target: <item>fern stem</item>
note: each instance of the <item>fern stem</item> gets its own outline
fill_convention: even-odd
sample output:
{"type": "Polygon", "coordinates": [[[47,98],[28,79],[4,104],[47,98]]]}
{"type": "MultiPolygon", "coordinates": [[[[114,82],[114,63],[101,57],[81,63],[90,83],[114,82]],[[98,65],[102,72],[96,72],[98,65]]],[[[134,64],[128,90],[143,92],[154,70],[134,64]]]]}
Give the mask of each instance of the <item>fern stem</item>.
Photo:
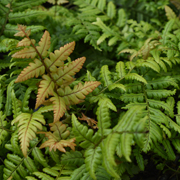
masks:
{"type": "Polygon", "coordinates": [[[121,134],[125,133],[134,134],[146,134],[150,131],[137,132],[125,131],[113,131],[113,133],[121,134]]]}
{"type": "Polygon", "coordinates": [[[4,128],[4,126],[0,126],[0,129],[2,129],[6,131],[13,132],[14,132],[14,131],[4,128]]]}
{"type": "Polygon", "coordinates": [[[9,9],[6,15],[4,24],[3,25],[0,33],[0,37],[2,35],[5,29],[5,27],[7,23],[9,14],[11,10],[11,7],[13,0],[11,0],[9,4],[9,9]]]}

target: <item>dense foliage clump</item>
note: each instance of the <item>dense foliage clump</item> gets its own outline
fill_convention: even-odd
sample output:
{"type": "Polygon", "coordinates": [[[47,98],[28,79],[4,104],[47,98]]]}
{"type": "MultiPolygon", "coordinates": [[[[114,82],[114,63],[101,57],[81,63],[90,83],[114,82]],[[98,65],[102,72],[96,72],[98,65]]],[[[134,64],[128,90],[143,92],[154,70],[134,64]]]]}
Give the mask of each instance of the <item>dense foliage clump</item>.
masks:
{"type": "Polygon", "coordinates": [[[180,65],[180,25],[179,12],[180,6],[178,0],[158,0],[154,1],[142,0],[57,0],[1,0],[0,5],[0,59],[0,157],[1,161],[0,168],[0,179],[8,180],[12,179],[17,180],[25,179],[30,180],[40,179],[75,180],[92,179],[103,180],[127,180],[133,178],[148,178],[142,173],[153,164],[153,171],[158,172],[156,178],[171,177],[178,178],[179,171],[180,135],[180,106],[179,95],[180,75],[179,71],[180,65]]]}

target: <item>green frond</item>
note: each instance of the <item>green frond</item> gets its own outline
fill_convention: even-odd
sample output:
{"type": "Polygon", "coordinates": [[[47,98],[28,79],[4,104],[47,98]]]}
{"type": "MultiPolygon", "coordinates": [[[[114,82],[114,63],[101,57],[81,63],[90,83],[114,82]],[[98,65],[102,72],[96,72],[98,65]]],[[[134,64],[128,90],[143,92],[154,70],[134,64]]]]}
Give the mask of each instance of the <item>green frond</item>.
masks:
{"type": "Polygon", "coordinates": [[[168,19],[168,20],[173,19],[177,18],[176,17],[176,15],[173,11],[169,6],[165,6],[166,15],[168,19]]]}
{"type": "Polygon", "coordinates": [[[7,157],[9,159],[5,159],[4,163],[6,167],[5,166],[4,171],[3,178],[6,180],[11,177],[15,178],[13,179],[21,180],[21,177],[25,177],[27,174],[26,170],[25,169],[22,165],[21,163],[22,159],[19,156],[11,154],[8,154],[7,157]]]}
{"type": "Polygon", "coordinates": [[[178,139],[174,139],[173,138],[172,143],[179,154],[180,150],[180,143],[178,139]]]}
{"type": "Polygon", "coordinates": [[[111,77],[111,72],[109,70],[107,65],[104,65],[101,69],[101,80],[104,84],[104,86],[108,86],[108,85],[112,84],[111,77]]]}
{"type": "Polygon", "coordinates": [[[166,88],[170,86],[174,86],[174,87],[178,88],[178,84],[176,82],[172,77],[168,76],[160,78],[154,80],[148,81],[147,80],[148,84],[149,85],[153,86],[154,89],[166,88]]]}
{"type": "Polygon", "coordinates": [[[106,130],[110,127],[111,123],[110,121],[109,110],[108,105],[107,107],[108,101],[105,99],[101,99],[103,100],[100,100],[98,104],[98,108],[96,113],[98,122],[97,127],[98,125],[98,133],[102,136],[106,135],[106,130]]]}
{"type": "Polygon", "coordinates": [[[22,107],[21,101],[18,100],[15,95],[14,90],[12,90],[11,94],[12,106],[13,118],[16,118],[21,112],[21,105],[22,107]]]}
{"type": "Polygon", "coordinates": [[[117,125],[113,128],[114,131],[123,133],[124,132],[131,131],[133,126],[136,122],[136,119],[139,117],[141,117],[142,111],[142,110],[146,108],[145,104],[142,104],[142,106],[138,105],[136,105],[132,104],[132,105],[119,121],[117,125]]]}
{"type": "Polygon", "coordinates": [[[25,93],[24,98],[22,102],[22,111],[24,112],[28,112],[29,110],[29,105],[28,107],[29,103],[29,100],[31,93],[33,90],[37,90],[37,87],[35,86],[32,86],[28,87],[25,93]]]}
{"type": "Polygon", "coordinates": [[[110,91],[116,88],[120,89],[124,91],[126,91],[125,86],[122,84],[112,84],[108,86],[108,88],[110,91]]]}
{"type": "Polygon", "coordinates": [[[24,156],[26,157],[27,156],[27,152],[29,145],[30,140],[31,140],[36,137],[36,135],[37,129],[43,130],[42,129],[42,124],[45,124],[45,121],[43,115],[42,115],[37,111],[32,114],[26,113],[22,113],[18,116],[12,121],[12,125],[18,122],[19,132],[20,133],[18,133],[21,144],[21,148],[24,156]]]}
{"type": "Polygon", "coordinates": [[[176,158],[176,156],[169,141],[170,140],[164,139],[162,142],[163,145],[167,153],[168,157],[169,160],[174,161],[176,158]]]}
{"type": "Polygon", "coordinates": [[[111,1],[110,1],[107,6],[107,16],[111,18],[109,19],[113,19],[115,17],[116,13],[116,9],[114,3],[111,1]]]}
{"type": "Polygon", "coordinates": [[[35,161],[39,163],[44,167],[48,167],[47,161],[44,157],[44,156],[42,152],[39,148],[35,147],[34,147],[32,151],[32,156],[33,156],[35,161]]]}
{"type": "Polygon", "coordinates": [[[123,133],[124,134],[120,135],[120,143],[122,143],[121,147],[122,151],[122,155],[126,158],[127,161],[131,162],[130,156],[131,154],[131,147],[133,144],[133,134],[123,133]]]}
{"type": "Polygon", "coordinates": [[[53,180],[55,179],[50,176],[42,172],[34,172],[33,174],[37,176],[39,178],[41,178],[41,180],[53,180]]]}
{"type": "MultiPolygon", "coordinates": [[[[5,27],[4,34],[7,36],[12,36],[18,32],[17,27],[17,25],[8,24],[7,23],[5,27]]],[[[31,34],[33,34],[41,31],[45,29],[45,27],[41,25],[31,25],[27,27],[27,30],[31,29],[31,34]]]]}
{"type": "Polygon", "coordinates": [[[100,136],[96,132],[94,135],[94,131],[92,129],[88,129],[88,127],[81,124],[77,119],[73,113],[72,117],[73,131],[76,138],[76,141],[79,142],[80,142],[80,146],[84,148],[90,147],[94,147],[100,140],[100,136]]]}
{"type": "Polygon", "coordinates": [[[134,92],[135,93],[142,90],[142,83],[139,82],[137,83],[134,82],[134,83],[125,84],[125,88],[127,93],[133,93],[134,92]]]}
{"type": "Polygon", "coordinates": [[[117,76],[118,78],[122,78],[126,75],[126,71],[125,67],[124,62],[120,61],[116,64],[116,68],[117,76]]]}
{"type": "Polygon", "coordinates": [[[142,76],[141,76],[135,73],[129,73],[131,74],[127,74],[125,77],[125,79],[138,80],[136,81],[142,82],[146,84],[147,84],[146,78],[145,80],[142,76]]]}
{"type": "Polygon", "coordinates": [[[148,101],[151,107],[154,107],[159,109],[162,108],[167,111],[168,111],[169,114],[172,118],[174,115],[174,113],[170,105],[164,102],[165,101],[160,101],[152,99],[149,99],[148,101]]]}
{"type": "Polygon", "coordinates": [[[102,151],[100,147],[98,146],[94,148],[88,148],[85,152],[84,157],[85,155],[85,160],[86,168],[90,175],[93,179],[97,179],[95,173],[97,170],[96,171],[97,167],[101,164],[102,155],[101,151],[102,151]]]}
{"type": "Polygon", "coordinates": [[[46,11],[34,10],[26,10],[28,11],[18,12],[11,12],[9,15],[9,22],[12,23],[29,23],[33,18],[37,18],[41,16],[45,16],[48,14],[44,12],[46,11]]]}
{"type": "Polygon", "coordinates": [[[146,90],[148,98],[159,98],[157,99],[162,98],[167,98],[167,97],[175,95],[176,91],[176,88],[174,91],[168,90],[159,89],[157,90],[146,90]]]}
{"type": "Polygon", "coordinates": [[[158,64],[158,63],[153,60],[149,58],[145,61],[143,60],[138,60],[137,63],[139,63],[135,66],[140,67],[146,67],[150,68],[155,71],[159,73],[160,72],[160,68],[158,64]]]}
{"type": "Polygon", "coordinates": [[[165,126],[162,124],[160,124],[160,126],[167,135],[169,139],[170,137],[171,139],[171,133],[169,129],[165,126]]]}
{"type": "Polygon", "coordinates": [[[172,120],[170,118],[168,119],[170,127],[174,129],[176,131],[180,133],[180,126],[172,120]]]}
{"type": "Polygon", "coordinates": [[[33,8],[31,7],[37,6],[41,4],[46,2],[48,0],[37,0],[39,1],[35,0],[26,0],[28,1],[20,2],[13,2],[12,5],[13,12],[21,11],[28,8],[33,8]]]}
{"type": "Polygon", "coordinates": [[[153,145],[152,143],[152,150],[156,153],[161,157],[165,159],[166,161],[167,159],[167,154],[165,150],[164,151],[164,147],[162,147],[162,145],[158,143],[154,143],[153,145]]]}
{"type": "Polygon", "coordinates": [[[24,158],[19,157],[18,155],[12,154],[8,154],[7,157],[7,159],[5,159],[4,163],[6,167],[5,167],[3,171],[4,171],[3,178],[6,180],[11,177],[14,179],[20,180],[26,176],[27,174],[27,170],[29,170],[31,172],[37,171],[37,168],[36,170],[35,165],[30,157],[24,158]]]}
{"type": "Polygon", "coordinates": [[[176,109],[177,107],[177,112],[178,114],[176,116],[176,121],[179,126],[180,124],[180,101],[177,102],[177,106],[176,109]]]}
{"type": "MultiPolygon", "coordinates": [[[[110,175],[116,178],[119,178],[119,176],[115,170],[113,166],[114,163],[115,165],[114,158],[114,152],[111,151],[111,153],[112,154],[108,154],[107,156],[107,152],[110,152],[110,151],[108,151],[106,148],[105,151],[102,151],[103,161],[103,166],[110,175]],[[109,155],[110,155],[110,159],[109,160],[109,155]]],[[[109,139],[111,139],[112,135],[114,135],[114,137],[116,136],[116,139],[114,138],[113,140],[115,139],[115,144],[116,144],[117,140],[118,140],[117,137],[118,135],[119,137],[119,135],[115,133],[113,134],[112,133],[109,135],[109,139]]],[[[106,144],[107,146],[107,137],[105,141],[106,141],[105,143],[104,140],[101,142],[101,148],[103,149],[105,146],[106,144]]],[[[115,145],[113,143],[113,146],[108,145],[108,149],[110,146],[110,150],[112,150],[114,149],[116,145],[115,145]]]]}
{"type": "Polygon", "coordinates": [[[133,152],[133,153],[135,157],[139,167],[141,171],[144,171],[145,165],[144,167],[144,162],[143,157],[139,148],[138,147],[134,149],[133,152]]]}
{"type": "Polygon", "coordinates": [[[175,19],[172,19],[168,21],[165,26],[163,31],[162,38],[163,44],[166,44],[167,42],[167,33],[169,33],[172,29],[173,26],[175,22],[175,19]]]}
{"type": "Polygon", "coordinates": [[[12,112],[11,109],[12,111],[12,104],[11,93],[14,87],[14,84],[15,80],[12,80],[7,87],[7,95],[5,107],[5,112],[6,116],[10,116],[12,112]]]}
{"type": "Polygon", "coordinates": [[[6,116],[4,115],[2,111],[0,111],[0,145],[4,142],[5,138],[8,136],[8,132],[5,130],[6,124],[7,126],[7,121],[5,120],[6,116]]]}
{"type": "Polygon", "coordinates": [[[66,153],[62,155],[61,159],[61,163],[64,165],[71,165],[74,164],[72,165],[82,166],[80,165],[84,164],[84,158],[81,152],[79,151],[73,151],[69,152],[66,152],[66,153]]]}
{"type": "Polygon", "coordinates": [[[162,131],[158,125],[154,122],[149,119],[148,118],[149,123],[148,121],[147,128],[149,132],[144,140],[144,144],[143,151],[146,152],[150,150],[152,145],[157,142],[157,141],[162,142],[162,131]]]}
{"type": "Polygon", "coordinates": [[[167,116],[160,110],[155,108],[149,107],[149,110],[151,114],[150,113],[150,118],[155,122],[159,124],[165,124],[168,128],[168,123],[169,119],[168,116],[167,116]]]}
{"type": "Polygon", "coordinates": [[[71,179],[69,180],[78,180],[82,178],[84,173],[88,172],[86,171],[86,167],[84,163],[83,165],[76,169],[76,171],[75,169],[71,175],[71,179]]]}
{"type": "Polygon", "coordinates": [[[13,150],[12,152],[20,156],[22,156],[22,152],[19,145],[18,132],[17,130],[12,134],[10,142],[12,143],[10,145],[12,146],[13,150]]]}
{"type": "MultiPolygon", "coordinates": [[[[138,121],[138,123],[134,125],[133,130],[134,133],[135,131],[134,135],[134,139],[137,144],[140,148],[143,148],[145,139],[146,138],[146,134],[148,133],[146,125],[147,125],[148,116],[145,116],[145,117],[138,121]]],[[[121,151],[123,150],[118,151],[122,153],[121,154],[123,153],[121,151]]]]}
{"type": "Polygon", "coordinates": [[[117,26],[122,27],[125,25],[127,18],[127,16],[125,10],[122,8],[118,10],[118,19],[116,23],[117,26]]]}
{"type": "Polygon", "coordinates": [[[144,102],[144,94],[143,93],[135,94],[131,93],[133,94],[125,94],[121,95],[120,99],[126,103],[131,102],[144,102]]]}

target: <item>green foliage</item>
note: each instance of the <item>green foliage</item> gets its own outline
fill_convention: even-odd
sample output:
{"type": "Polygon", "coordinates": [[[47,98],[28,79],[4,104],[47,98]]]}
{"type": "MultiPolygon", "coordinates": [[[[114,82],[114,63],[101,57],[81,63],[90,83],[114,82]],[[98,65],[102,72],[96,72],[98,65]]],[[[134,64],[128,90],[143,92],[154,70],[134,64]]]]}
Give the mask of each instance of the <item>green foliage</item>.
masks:
{"type": "MultiPolygon", "coordinates": [[[[0,14],[2,18],[0,22],[0,119],[0,179],[8,180],[13,179],[44,180],[48,179],[69,180],[105,180],[119,179],[128,180],[135,175],[149,167],[150,162],[161,172],[179,173],[179,162],[175,161],[180,153],[180,112],[179,89],[180,77],[179,70],[180,66],[179,5],[177,1],[159,0],[155,2],[144,0],[139,1],[131,0],[72,0],[66,1],[38,0],[1,0],[0,5],[0,14]]],[[[142,175],[144,179],[148,178],[142,175]]]]}

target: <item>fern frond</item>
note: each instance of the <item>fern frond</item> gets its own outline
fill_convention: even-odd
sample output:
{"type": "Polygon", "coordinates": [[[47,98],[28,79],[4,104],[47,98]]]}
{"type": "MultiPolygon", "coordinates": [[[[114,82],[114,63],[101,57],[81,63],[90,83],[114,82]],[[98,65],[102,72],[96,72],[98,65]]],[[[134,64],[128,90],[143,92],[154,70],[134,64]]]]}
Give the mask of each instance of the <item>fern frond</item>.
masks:
{"type": "Polygon", "coordinates": [[[166,23],[165,28],[164,27],[162,38],[163,38],[162,41],[163,39],[163,44],[166,44],[167,40],[167,34],[170,30],[171,31],[172,28],[174,24],[175,20],[176,19],[172,19],[170,20],[166,23]]]}
{"type": "Polygon", "coordinates": [[[40,41],[39,42],[39,46],[36,47],[38,51],[41,55],[41,56],[45,57],[47,55],[48,51],[48,50],[50,47],[50,35],[48,31],[45,31],[40,41]]]}
{"type": "Polygon", "coordinates": [[[154,107],[159,109],[162,108],[167,111],[168,111],[170,116],[173,117],[174,115],[174,113],[171,107],[169,107],[171,106],[166,103],[165,102],[152,99],[150,99],[148,100],[151,107],[154,107]]]}
{"type": "Polygon", "coordinates": [[[111,19],[115,17],[114,16],[116,15],[116,9],[114,3],[111,1],[110,1],[107,6],[107,17],[108,15],[111,19]]]}
{"type": "Polygon", "coordinates": [[[19,156],[11,154],[8,154],[7,157],[4,162],[6,167],[5,166],[4,171],[3,178],[6,179],[13,178],[19,180],[22,178],[20,177],[24,177],[28,174],[27,173],[25,169],[21,164],[22,159],[19,156]]]}
{"type": "Polygon", "coordinates": [[[116,70],[118,78],[123,78],[126,74],[126,72],[124,62],[120,61],[119,61],[116,66],[116,70]]]}
{"type": "Polygon", "coordinates": [[[102,81],[103,81],[105,86],[109,86],[108,85],[112,84],[112,82],[110,76],[111,74],[109,70],[107,65],[104,65],[101,69],[101,75],[102,81]]]}
{"type": "Polygon", "coordinates": [[[36,110],[45,100],[45,98],[48,98],[48,95],[52,95],[54,90],[53,91],[54,87],[54,83],[51,78],[47,75],[43,75],[42,78],[44,79],[40,81],[40,83],[37,96],[35,108],[36,110]]]}
{"type": "Polygon", "coordinates": [[[42,172],[34,172],[33,174],[37,176],[39,178],[41,178],[41,180],[48,180],[46,179],[50,180],[54,180],[55,179],[50,176],[42,172]]]}
{"type": "Polygon", "coordinates": [[[85,160],[86,168],[89,172],[90,176],[94,179],[96,179],[96,177],[95,173],[98,166],[99,165],[101,164],[101,157],[102,159],[101,148],[98,146],[94,148],[90,148],[86,150],[84,156],[85,156],[85,160]]]}
{"type": "Polygon", "coordinates": [[[145,61],[143,60],[138,60],[137,62],[139,63],[135,66],[140,67],[146,67],[150,68],[159,73],[160,72],[160,68],[157,62],[156,63],[153,59],[149,58],[145,61]]]}
{"type": "Polygon", "coordinates": [[[30,48],[25,48],[19,51],[12,55],[12,57],[17,58],[33,58],[31,59],[35,58],[35,57],[37,54],[36,50],[32,47],[28,47],[30,48]]]}
{"type": "Polygon", "coordinates": [[[79,151],[73,151],[69,152],[66,152],[66,153],[62,155],[61,159],[61,163],[64,165],[73,165],[71,164],[78,166],[82,166],[80,165],[84,164],[84,158],[81,152],[79,151]]]}
{"type": "Polygon", "coordinates": [[[48,147],[50,148],[50,152],[53,148],[55,152],[56,150],[57,149],[62,152],[66,152],[67,151],[63,148],[65,147],[69,147],[73,150],[75,150],[76,143],[75,145],[74,141],[75,143],[75,138],[64,140],[65,139],[69,136],[70,132],[68,131],[66,131],[66,125],[62,124],[63,123],[59,121],[54,123],[49,124],[51,128],[49,129],[54,132],[53,133],[49,132],[40,132],[38,133],[45,134],[46,137],[48,137],[48,140],[43,143],[40,147],[40,149],[43,148],[48,147]]]}
{"type": "Polygon", "coordinates": [[[174,161],[176,158],[176,156],[169,141],[170,140],[164,139],[162,142],[163,145],[166,151],[168,156],[169,156],[168,159],[174,161]]]}
{"type": "Polygon", "coordinates": [[[83,100],[85,98],[85,94],[86,95],[93,91],[96,87],[100,85],[100,82],[96,81],[92,82],[85,82],[85,83],[83,86],[80,82],[78,85],[74,86],[74,88],[72,91],[69,86],[66,86],[64,89],[60,88],[57,90],[60,97],[62,97],[64,100],[66,105],[69,106],[71,104],[77,104],[81,102],[80,100],[83,100]]]}
{"type": "Polygon", "coordinates": [[[166,97],[175,95],[176,91],[176,88],[174,91],[168,90],[162,90],[164,89],[160,90],[162,89],[156,90],[149,90],[147,89],[146,91],[149,98],[165,98],[166,97]]]}
{"type": "Polygon", "coordinates": [[[168,20],[173,19],[177,18],[176,17],[176,15],[173,11],[169,6],[165,6],[166,15],[168,19],[168,20]]]}
{"type": "Polygon", "coordinates": [[[133,150],[133,154],[135,155],[136,159],[136,160],[141,171],[144,171],[144,167],[145,169],[144,164],[143,156],[142,156],[139,148],[137,148],[133,150]]]}
{"type": "Polygon", "coordinates": [[[100,140],[100,136],[97,133],[94,135],[93,136],[94,132],[92,129],[88,129],[87,126],[85,126],[78,122],[77,119],[73,113],[72,117],[73,129],[73,131],[76,137],[76,141],[79,142],[80,142],[80,146],[84,148],[91,147],[95,146],[99,141],[100,140]]]}
{"type": "Polygon", "coordinates": [[[37,147],[34,147],[32,151],[32,156],[33,156],[35,161],[39,163],[44,167],[48,167],[47,161],[44,156],[44,155],[41,150],[37,147]]]}
{"type": "Polygon", "coordinates": [[[13,118],[16,118],[21,112],[21,104],[22,106],[21,101],[18,100],[15,95],[14,90],[12,90],[11,95],[12,102],[12,106],[13,118]]]}
{"type": "Polygon", "coordinates": [[[36,59],[35,58],[34,63],[30,63],[29,66],[28,66],[25,68],[24,69],[18,77],[15,82],[18,83],[16,82],[21,82],[31,78],[33,77],[37,77],[36,78],[40,75],[44,74],[45,70],[45,68],[40,60],[36,59]]]}
{"type": "Polygon", "coordinates": [[[176,82],[172,77],[168,76],[165,77],[156,79],[155,80],[147,81],[148,83],[148,85],[152,85],[154,89],[157,89],[162,88],[160,89],[165,88],[166,88],[171,85],[172,86],[178,88],[178,84],[176,82]]]}
{"type": "Polygon", "coordinates": [[[71,179],[69,180],[78,180],[82,178],[84,173],[88,172],[86,171],[86,167],[84,163],[83,165],[76,169],[76,171],[75,169],[71,175],[71,179]]]}
{"type": "Polygon", "coordinates": [[[35,86],[29,86],[26,91],[24,97],[23,101],[22,102],[22,111],[24,112],[28,112],[29,110],[29,105],[28,107],[29,101],[29,99],[32,91],[37,89],[37,87],[35,86]]]}
{"type": "Polygon", "coordinates": [[[6,179],[15,179],[20,180],[25,177],[28,173],[29,170],[29,172],[33,172],[37,171],[37,169],[34,164],[32,159],[31,158],[27,156],[27,158],[22,158],[19,156],[15,154],[8,154],[7,157],[4,162],[6,167],[5,166],[4,171],[3,178],[6,179]]]}
{"type": "Polygon", "coordinates": [[[54,53],[50,53],[50,59],[46,58],[44,61],[47,66],[50,70],[51,72],[56,71],[56,66],[61,66],[65,63],[64,62],[67,58],[72,52],[73,51],[75,46],[75,42],[70,42],[72,43],[67,44],[63,47],[60,48],[60,50],[55,50],[54,53]]]}
{"type": "Polygon", "coordinates": [[[108,88],[110,91],[116,88],[120,89],[124,91],[126,91],[125,86],[122,84],[112,84],[108,86],[108,88]]]}
{"type": "Polygon", "coordinates": [[[2,113],[4,112],[0,111],[0,145],[3,143],[8,134],[9,133],[5,130],[6,124],[7,126],[7,121],[5,121],[5,117],[7,117],[2,113]]]}
{"type": "Polygon", "coordinates": [[[12,121],[12,125],[18,122],[19,132],[20,133],[18,133],[21,144],[21,148],[24,156],[25,156],[26,158],[29,145],[30,140],[31,140],[36,137],[37,128],[38,129],[42,130],[42,124],[45,124],[45,121],[43,115],[42,115],[37,111],[32,114],[27,113],[23,113],[18,116],[12,121]]]}
{"type": "Polygon", "coordinates": [[[65,81],[70,82],[75,79],[72,76],[76,74],[81,69],[83,64],[84,64],[85,60],[85,57],[83,57],[78,59],[74,61],[73,61],[66,66],[63,67],[63,69],[60,67],[57,72],[58,73],[53,73],[53,76],[55,80],[59,86],[65,83],[63,82],[65,81]]]}
{"type": "Polygon", "coordinates": [[[57,93],[52,94],[55,96],[53,97],[51,97],[50,100],[54,105],[53,104],[54,114],[54,122],[57,122],[64,114],[66,110],[66,105],[64,99],[56,94],[57,93]]]}
{"type": "MultiPolygon", "coordinates": [[[[114,162],[114,160],[114,158],[112,154],[111,156],[108,160],[109,154],[107,157],[107,152],[111,152],[110,151],[106,151],[106,148],[105,151],[102,151],[103,161],[103,165],[107,172],[112,176],[116,178],[119,178],[119,176],[115,170],[112,164],[112,163],[113,161],[114,163],[113,162],[113,164],[117,164],[114,162]]],[[[101,147],[102,149],[106,146],[105,145],[104,139],[101,143],[101,147]]],[[[114,135],[118,136],[119,135],[115,133],[112,135],[114,135]]],[[[114,146],[113,144],[113,148],[109,148],[112,150],[113,150],[114,146]]],[[[117,137],[116,136],[115,142],[117,141],[117,137]]],[[[109,136],[110,136],[113,134],[111,133],[109,136]]],[[[111,154],[113,153],[112,151],[111,154]]],[[[114,141],[114,138],[113,139],[114,141]]]]}
{"type": "Polygon", "coordinates": [[[124,94],[119,98],[126,103],[131,102],[144,102],[144,94],[143,93],[135,94],[131,93],[133,94],[124,94]]]}
{"type": "Polygon", "coordinates": [[[146,78],[145,80],[142,76],[141,76],[135,73],[129,73],[131,74],[127,74],[125,77],[125,79],[138,80],[136,81],[142,82],[146,84],[147,84],[146,78]]]}
{"type": "Polygon", "coordinates": [[[12,113],[11,109],[12,111],[12,105],[11,92],[13,91],[14,87],[14,80],[13,80],[8,84],[7,89],[7,94],[5,108],[5,114],[6,116],[10,116],[12,113]]]}
{"type": "Polygon", "coordinates": [[[44,12],[46,11],[38,10],[26,10],[28,11],[17,12],[13,12],[9,13],[9,22],[12,23],[17,23],[15,22],[22,23],[28,23],[34,18],[36,18],[41,16],[45,16],[48,14],[44,12]]]}
{"type": "Polygon", "coordinates": [[[20,2],[14,2],[12,3],[13,11],[14,12],[20,11],[25,9],[34,7],[46,2],[48,0],[37,0],[39,1],[35,0],[26,0],[28,1],[20,2]]]}
{"type": "Polygon", "coordinates": [[[107,107],[108,101],[105,99],[101,99],[103,100],[100,100],[98,104],[98,108],[96,113],[98,121],[98,125],[97,123],[98,129],[98,133],[102,136],[106,135],[106,131],[110,126],[111,124],[109,114],[108,105],[107,107]]]}

